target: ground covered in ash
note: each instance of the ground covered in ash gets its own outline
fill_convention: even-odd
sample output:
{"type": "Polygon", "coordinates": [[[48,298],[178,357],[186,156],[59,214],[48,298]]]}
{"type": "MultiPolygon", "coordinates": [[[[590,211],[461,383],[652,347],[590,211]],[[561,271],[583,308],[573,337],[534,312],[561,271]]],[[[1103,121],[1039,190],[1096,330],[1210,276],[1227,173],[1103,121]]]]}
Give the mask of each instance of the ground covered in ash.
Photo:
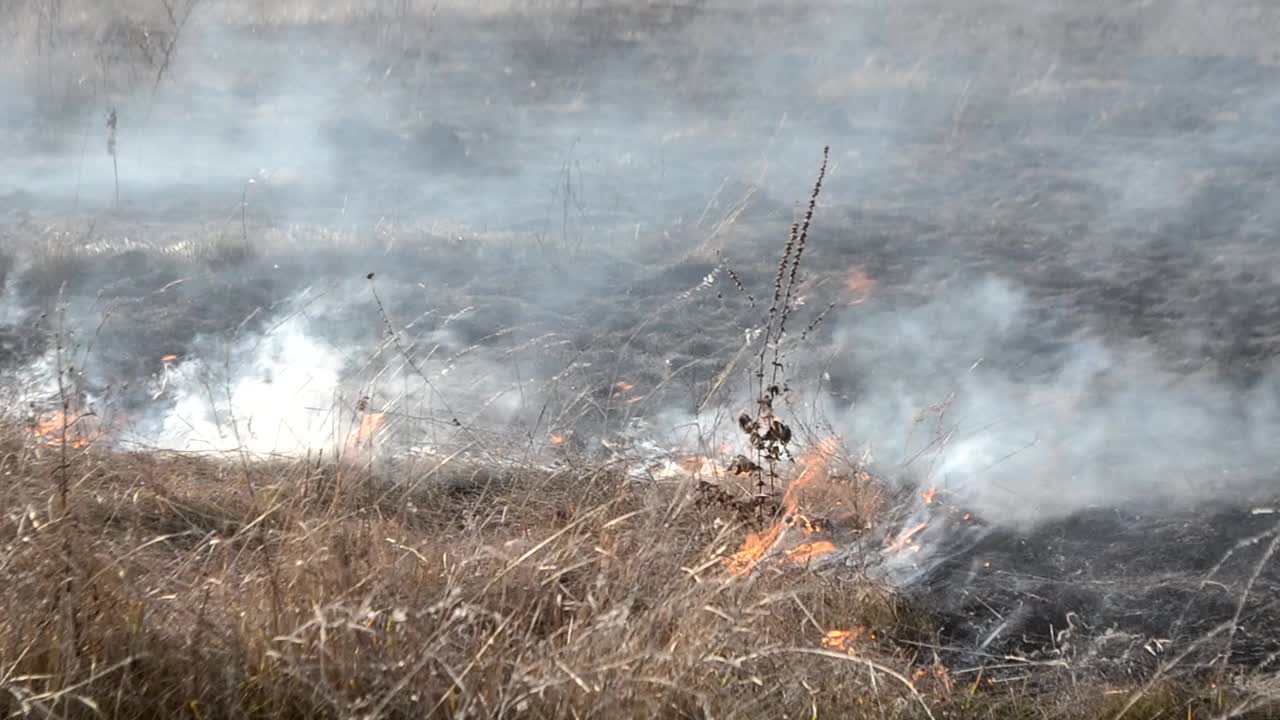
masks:
{"type": "Polygon", "coordinates": [[[1280,579],[1273,560],[1280,528],[1275,505],[1262,504],[1252,507],[1214,506],[1179,512],[1137,512],[1120,508],[1094,508],[1022,533],[980,527],[981,520],[972,520],[949,537],[928,569],[910,582],[910,596],[937,614],[941,627],[942,655],[1006,678],[1101,677],[1113,682],[1142,681],[1155,677],[1203,682],[1235,672],[1270,671],[1280,656],[1280,641],[1273,632],[1280,613],[1276,600],[1280,579]]]}
{"type": "MultiPolygon", "coordinates": [[[[970,523],[936,518],[920,563],[886,558],[902,590],[940,618],[943,651],[1016,675],[1035,667],[1132,679],[1237,666],[1270,671],[1280,651],[1277,546],[1274,364],[1280,352],[1280,218],[1274,201],[1280,144],[1264,132],[1280,102],[1280,66],[1142,10],[1084,7],[986,24],[914,4],[876,18],[849,41],[821,36],[826,8],[758,15],[695,5],[650,17],[575,15],[532,28],[520,20],[434,19],[431,49],[380,37],[336,58],[324,79],[305,72],[346,30],[224,28],[196,35],[155,118],[187,101],[186,130],[121,135],[123,207],[113,208],[109,164],[80,161],[89,109],[33,131],[19,111],[5,116],[8,146],[23,148],[16,174],[0,181],[0,374],[22,403],[50,401],[50,353],[62,328],[82,401],[122,417],[142,445],[217,415],[236,399],[274,385],[357,418],[372,404],[409,446],[547,446],[547,437],[574,434],[600,455],[649,431],[678,437],[673,425],[750,401],[753,333],[767,320],[780,252],[809,192],[825,144],[832,145],[831,171],[804,253],[786,359],[795,412],[873,450],[876,471],[914,491],[949,480],[970,523]],[[1004,432],[979,461],[941,451],[998,423],[1014,425],[1044,457],[1020,466],[1024,439],[1004,432]],[[953,397],[959,415],[929,426],[948,442],[901,438],[953,397]],[[272,70],[248,76],[219,55],[272,70]],[[192,136],[207,145],[204,153],[179,152],[192,136]]],[[[274,448],[294,418],[276,418],[263,443],[274,448]]],[[[920,520],[918,503],[908,503],[888,529],[920,520]]]]}

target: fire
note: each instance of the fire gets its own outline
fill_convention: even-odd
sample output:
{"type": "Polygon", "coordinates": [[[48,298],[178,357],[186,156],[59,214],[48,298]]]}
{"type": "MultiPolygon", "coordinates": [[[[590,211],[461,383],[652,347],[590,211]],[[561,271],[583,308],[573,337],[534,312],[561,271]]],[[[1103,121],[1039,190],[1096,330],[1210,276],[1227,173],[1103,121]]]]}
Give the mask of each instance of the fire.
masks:
{"type": "Polygon", "coordinates": [[[945,666],[940,663],[935,663],[927,667],[918,668],[912,673],[911,680],[913,686],[919,686],[922,681],[926,681],[932,683],[936,683],[949,692],[953,689],[954,685],[949,672],[945,666]]]}
{"type": "Polygon", "coordinates": [[[853,644],[867,636],[871,640],[875,639],[874,633],[869,633],[865,627],[857,627],[849,630],[841,629],[828,631],[821,640],[822,646],[832,650],[836,650],[852,654],[856,653],[853,644]]]}
{"type": "Polygon", "coordinates": [[[624,397],[636,388],[633,384],[625,382],[619,382],[614,385],[614,390],[613,397],[621,398],[624,404],[633,404],[639,402],[643,399],[643,395],[636,395],[629,397],[624,397]]]}
{"type": "Polygon", "coordinates": [[[681,468],[691,477],[717,477],[725,473],[720,464],[710,457],[698,455],[692,455],[681,458],[677,461],[681,468]]]}
{"type": "MultiPolygon", "coordinates": [[[[827,437],[798,461],[804,465],[804,471],[786,489],[783,500],[784,517],[767,530],[749,535],[739,550],[724,560],[726,565],[733,574],[747,574],[777,546],[787,530],[798,529],[807,534],[819,533],[819,528],[805,515],[799,512],[801,492],[827,479],[828,464],[841,445],[836,437],[827,437]]],[[[837,551],[837,547],[828,541],[817,541],[803,544],[782,553],[786,558],[798,563],[805,563],[837,551]]]]}
{"type": "Polygon", "coordinates": [[[359,444],[370,440],[383,426],[385,422],[385,414],[380,412],[373,412],[362,415],[360,423],[353,436],[353,442],[359,444]]]}
{"type": "Polygon", "coordinates": [[[61,410],[36,418],[32,426],[32,433],[40,444],[51,446],[60,446],[63,439],[63,430],[65,425],[67,447],[82,449],[87,447],[105,434],[93,415],[67,415],[61,410]]]}
{"type": "Polygon", "coordinates": [[[914,537],[927,528],[929,522],[921,522],[900,534],[896,540],[888,546],[888,550],[892,552],[906,549],[914,537]]]}
{"type": "Polygon", "coordinates": [[[935,486],[929,488],[922,493],[922,497],[926,505],[932,505],[937,494],[937,488],[935,486]]]}
{"type": "Polygon", "coordinates": [[[174,362],[178,359],[178,356],[174,354],[170,354],[162,357],[161,360],[162,364],[168,365],[174,362]]]}
{"type": "Polygon", "coordinates": [[[871,298],[874,293],[877,284],[875,280],[869,276],[861,266],[856,266],[850,270],[846,280],[846,287],[853,297],[851,304],[862,304],[871,298]]]}
{"type": "Polygon", "coordinates": [[[752,533],[747,538],[739,551],[725,559],[725,563],[730,571],[735,574],[748,574],[776,543],[782,534],[785,526],[780,524],[776,524],[764,533],[752,533]]]}
{"type": "Polygon", "coordinates": [[[565,436],[558,434],[552,434],[549,439],[550,444],[558,446],[564,444],[566,440],[565,436]]]}
{"type": "Polygon", "coordinates": [[[803,563],[837,552],[838,548],[832,543],[827,541],[819,541],[801,545],[785,552],[785,554],[788,558],[797,563],[803,563]]]}

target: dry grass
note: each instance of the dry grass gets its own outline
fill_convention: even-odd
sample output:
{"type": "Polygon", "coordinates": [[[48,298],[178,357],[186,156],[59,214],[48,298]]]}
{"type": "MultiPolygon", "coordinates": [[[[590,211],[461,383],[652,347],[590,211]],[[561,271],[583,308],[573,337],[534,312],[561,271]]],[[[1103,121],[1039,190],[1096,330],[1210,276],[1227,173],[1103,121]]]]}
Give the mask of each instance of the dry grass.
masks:
{"type": "MultiPolygon", "coordinates": [[[[764,565],[751,577],[730,576],[721,563],[749,530],[688,499],[685,486],[636,486],[605,469],[520,473],[496,483],[447,467],[416,488],[390,484],[355,466],[309,462],[241,464],[178,456],[112,454],[92,449],[70,455],[70,512],[61,517],[53,500],[62,453],[11,433],[0,450],[5,512],[0,549],[0,709],[6,716],[146,718],[459,717],[1078,717],[1083,700],[1114,712],[1118,694],[1092,688],[1047,697],[954,675],[920,647],[932,638],[929,619],[865,580],[824,576],[799,567],[764,565]],[[833,630],[851,630],[853,642],[823,640],[833,630]]],[[[1203,697],[1160,689],[1125,717],[1185,716],[1203,697]]]]}

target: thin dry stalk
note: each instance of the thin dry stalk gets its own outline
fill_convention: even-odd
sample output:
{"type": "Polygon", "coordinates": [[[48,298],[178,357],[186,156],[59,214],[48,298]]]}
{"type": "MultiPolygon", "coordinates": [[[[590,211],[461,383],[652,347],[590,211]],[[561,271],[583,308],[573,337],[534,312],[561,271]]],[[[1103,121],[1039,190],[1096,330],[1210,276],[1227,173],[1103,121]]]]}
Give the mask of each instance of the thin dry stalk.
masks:
{"type": "Polygon", "coordinates": [[[120,199],[118,170],[117,147],[117,134],[118,118],[116,110],[113,106],[109,110],[106,122],[106,126],[108,131],[107,144],[107,152],[112,157],[115,198],[115,209],[118,211],[120,207],[120,199]]]}

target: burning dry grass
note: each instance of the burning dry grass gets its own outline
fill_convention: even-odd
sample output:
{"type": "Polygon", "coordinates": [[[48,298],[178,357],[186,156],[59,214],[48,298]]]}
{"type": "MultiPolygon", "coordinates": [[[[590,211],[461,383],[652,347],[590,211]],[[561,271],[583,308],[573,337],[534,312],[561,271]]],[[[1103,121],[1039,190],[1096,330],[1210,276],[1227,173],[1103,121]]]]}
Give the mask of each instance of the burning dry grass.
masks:
{"type": "MultiPolygon", "coordinates": [[[[5,509],[0,550],[0,708],[7,715],[134,718],[469,717],[1079,717],[1080,705],[1060,705],[941,666],[928,647],[934,638],[927,618],[867,581],[819,575],[793,563],[763,563],[751,574],[730,573],[723,565],[746,531],[668,486],[636,486],[612,471],[526,472],[500,483],[446,467],[421,484],[388,484],[355,467],[310,462],[227,464],[184,456],[106,454],[93,449],[71,454],[70,512],[60,517],[52,500],[62,452],[13,435],[0,448],[5,509]]],[[[1179,693],[1168,697],[1179,718],[1200,707],[1179,693]]],[[[1116,700],[1100,689],[1084,694],[1101,707],[1116,700]]],[[[817,480],[801,476],[790,499],[817,480]]],[[[1127,717],[1156,717],[1140,705],[1127,717]]]]}

